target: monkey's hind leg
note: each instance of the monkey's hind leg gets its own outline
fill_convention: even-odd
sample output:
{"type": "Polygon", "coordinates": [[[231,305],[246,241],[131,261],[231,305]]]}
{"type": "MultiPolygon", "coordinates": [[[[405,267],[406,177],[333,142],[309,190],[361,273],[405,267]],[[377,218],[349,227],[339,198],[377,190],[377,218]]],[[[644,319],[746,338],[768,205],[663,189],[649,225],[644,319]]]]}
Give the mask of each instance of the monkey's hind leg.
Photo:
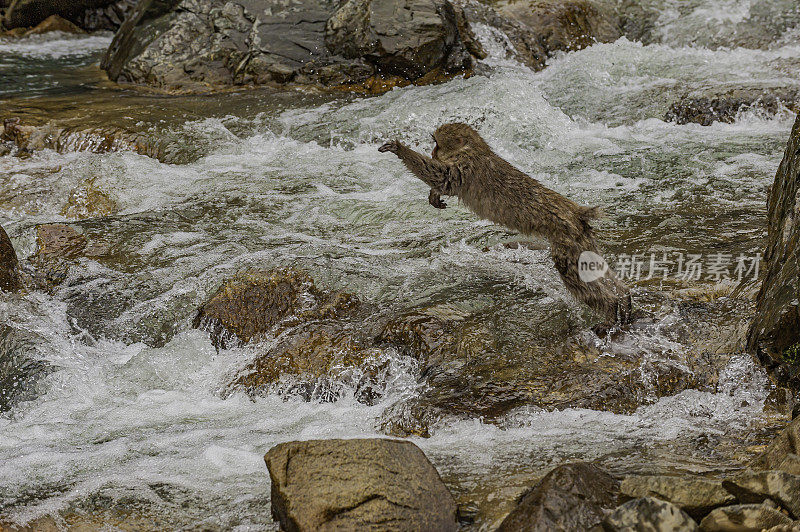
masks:
{"type": "Polygon", "coordinates": [[[447,205],[441,198],[440,194],[436,190],[432,188],[430,191],[428,200],[430,205],[438,209],[446,209],[447,205]]]}

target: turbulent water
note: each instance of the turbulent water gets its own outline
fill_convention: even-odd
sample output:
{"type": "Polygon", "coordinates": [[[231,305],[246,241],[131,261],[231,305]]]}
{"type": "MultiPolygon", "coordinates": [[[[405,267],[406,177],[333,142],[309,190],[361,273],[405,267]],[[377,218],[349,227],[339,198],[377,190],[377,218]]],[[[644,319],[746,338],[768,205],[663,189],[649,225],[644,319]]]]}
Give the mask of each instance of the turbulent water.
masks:
{"type": "MultiPolygon", "coordinates": [[[[378,420],[388,406],[419,391],[416,364],[389,350],[384,397],[372,407],[356,402],[351,394],[333,403],[274,394],[252,400],[241,394],[224,398],[220,390],[257,352],[249,347],[215,351],[206,333],[189,328],[196,309],[226,278],[241,270],[290,266],[310,272],[319,286],[351,292],[386,309],[450,302],[493,314],[511,341],[526,341],[526,316],[556,310],[562,318],[586,330],[583,309],[567,295],[545,251],[500,247],[519,237],[475,217],[453,200],[443,212],[428,206],[426,186],[408,174],[393,156],[376,152],[381,142],[396,136],[429,152],[431,131],[444,122],[458,120],[473,124],[498,153],[548,186],[583,204],[600,204],[608,215],[598,228],[609,255],[658,252],[756,254],[764,247],[765,199],[795,117],[788,109],[771,116],[749,110],[729,124],[679,125],[662,121],[670,103],[687,90],[756,81],[765,85],[798,86],[797,9],[785,3],[711,0],[663,3],[651,45],[624,39],[556,57],[538,74],[507,58],[504,36],[484,26],[475,29],[490,53],[491,74],[432,86],[396,89],[380,97],[362,98],[256,91],[219,97],[164,98],[102,88],[95,66],[110,37],[40,36],[0,43],[0,107],[39,118],[74,110],[170,140],[177,156],[171,164],[127,152],[103,154],[39,152],[28,158],[0,156],[0,218],[22,258],[34,254],[36,224],[65,220],[63,207],[74,190],[89,183],[110,195],[119,207],[115,215],[74,222],[92,241],[111,249],[103,261],[84,258],[56,291],[0,296],[0,367],[7,377],[21,353],[50,368],[41,379],[19,382],[25,393],[0,418],[0,518],[21,524],[42,516],[103,515],[132,528],[260,529],[269,523],[269,482],[262,456],[273,444],[292,439],[379,436],[378,420]],[[742,46],[743,34],[771,44],[750,49],[742,46]]],[[[533,408],[515,410],[498,421],[454,418],[436,426],[430,439],[412,438],[432,460],[460,502],[480,506],[476,528],[488,529],[522,488],[553,465],[569,460],[597,460],[613,471],[721,471],[735,466],[746,445],[764,442],[767,379],[747,355],[732,355],[714,393],[690,390],[646,404],[629,416],[577,408],[551,412],[533,408]]],[[[722,290],[712,279],[639,283],[638,296],[664,325],[680,317],[670,298],[722,290]]],[[[693,348],[656,326],[626,347],[643,359],[693,348]]],[[[742,308],[720,318],[734,321],[748,310],[742,308]]]]}

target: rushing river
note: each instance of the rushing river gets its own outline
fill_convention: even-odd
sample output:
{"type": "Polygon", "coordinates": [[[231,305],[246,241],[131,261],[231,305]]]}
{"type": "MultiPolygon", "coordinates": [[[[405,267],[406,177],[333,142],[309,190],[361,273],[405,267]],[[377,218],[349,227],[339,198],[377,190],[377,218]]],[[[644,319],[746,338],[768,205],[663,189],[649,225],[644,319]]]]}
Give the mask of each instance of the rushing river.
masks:
{"type": "MultiPolygon", "coordinates": [[[[458,120],[473,123],[498,153],[550,187],[583,204],[601,205],[607,215],[597,228],[608,255],[663,253],[755,255],[764,247],[766,193],[780,161],[795,115],[744,112],[732,123],[678,125],[663,120],[669,104],[690,89],[748,84],[800,87],[798,12],[790,3],[741,0],[674,1],[663,3],[651,45],[621,40],[556,57],[538,74],[506,57],[503,36],[484,26],[475,29],[490,54],[491,73],[434,86],[402,88],[373,99],[260,90],[214,96],[167,97],[119,90],[102,81],[96,66],[111,37],[50,35],[0,42],[0,115],[114,124],[166,139],[173,153],[170,163],[127,152],[101,154],[38,152],[29,157],[0,156],[0,218],[22,259],[36,252],[35,225],[66,221],[64,207],[73,191],[88,184],[110,195],[119,208],[113,216],[69,222],[110,251],[102,261],[84,257],[54,293],[0,294],[0,372],[22,351],[51,368],[44,377],[26,383],[25,397],[0,415],[0,521],[23,523],[44,516],[99,515],[130,529],[256,530],[271,522],[264,453],[277,442],[299,439],[381,436],[378,421],[388,406],[419,392],[417,365],[389,350],[384,395],[375,405],[363,405],[347,394],[336,402],[310,401],[277,393],[253,399],[239,393],[225,398],[219,391],[257,352],[251,347],[215,350],[206,333],[189,327],[198,306],[227,278],[241,270],[290,266],[310,272],[318,286],[348,291],[385,309],[448,303],[483,309],[512,345],[537,336],[527,319],[553,312],[585,338],[585,312],[564,290],[546,251],[502,247],[519,237],[477,218],[453,200],[444,212],[428,206],[426,187],[410,175],[393,156],[376,152],[381,142],[396,136],[429,152],[431,132],[441,123],[458,120]],[[766,44],[743,48],[736,38],[754,34],[766,44]],[[752,10],[763,23],[746,25],[752,10]]],[[[746,446],[764,443],[774,423],[763,405],[770,390],[765,374],[743,353],[730,353],[714,391],[690,390],[644,403],[631,415],[572,408],[560,411],[520,408],[495,421],[454,417],[436,426],[430,438],[412,438],[434,462],[459,502],[479,507],[476,528],[489,529],[521,489],[554,465],[569,460],[596,460],[613,472],[693,471],[711,474],[737,467],[747,457],[746,446]]],[[[681,315],[676,301],[731,291],[705,276],[698,280],[637,283],[637,300],[656,316],[657,325],[604,354],[615,357],[623,347],[641,359],[679,355],[696,347],[683,336],[665,333],[681,315]]],[[[736,329],[751,310],[745,298],[712,315],[712,330],[736,329]]]]}

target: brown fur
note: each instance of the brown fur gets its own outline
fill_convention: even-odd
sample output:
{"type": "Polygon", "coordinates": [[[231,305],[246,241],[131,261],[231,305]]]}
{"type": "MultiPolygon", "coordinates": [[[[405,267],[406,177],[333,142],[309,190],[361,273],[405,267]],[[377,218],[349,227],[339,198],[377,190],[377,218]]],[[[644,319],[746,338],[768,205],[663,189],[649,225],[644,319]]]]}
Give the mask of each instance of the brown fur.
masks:
{"type": "Polygon", "coordinates": [[[431,158],[420,154],[395,140],[383,145],[379,150],[394,152],[412,173],[431,187],[429,202],[435,207],[444,208],[439,195],[457,196],[469,208],[479,216],[526,235],[546,238],[550,242],[552,257],[565,285],[572,294],[605,317],[607,322],[628,322],[630,318],[630,297],[628,288],[621,283],[610,269],[603,278],[587,283],[578,277],[578,258],[583,251],[592,251],[599,254],[590,222],[601,215],[598,207],[584,207],[548,188],[516,168],[495,153],[473,128],[460,122],[440,126],[433,135],[436,145],[431,158]]]}

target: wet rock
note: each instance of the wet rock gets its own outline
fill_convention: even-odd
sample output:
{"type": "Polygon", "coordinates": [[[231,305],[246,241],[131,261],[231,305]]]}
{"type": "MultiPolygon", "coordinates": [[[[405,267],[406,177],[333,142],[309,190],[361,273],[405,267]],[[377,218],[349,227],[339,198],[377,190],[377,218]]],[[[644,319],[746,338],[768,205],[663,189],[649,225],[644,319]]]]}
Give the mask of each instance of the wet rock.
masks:
{"type": "Polygon", "coordinates": [[[747,472],[730,479],[723,481],[723,487],[737,498],[740,503],[760,503],[767,499],[774,501],[789,512],[795,519],[800,518],[800,476],[777,470],[767,471],[747,472]]]}
{"type": "Polygon", "coordinates": [[[455,304],[442,304],[431,307],[412,309],[388,321],[377,340],[377,345],[395,348],[402,354],[418,360],[426,387],[407,409],[399,406],[385,412],[379,424],[390,435],[405,435],[401,429],[409,426],[414,434],[430,433],[430,423],[448,415],[463,417],[481,417],[488,422],[496,421],[515,408],[526,405],[548,409],[585,408],[623,413],[633,412],[641,405],[689,388],[699,388],[703,385],[691,371],[665,361],[644,361],[626,356],[613,357],[603,356],[597,348],[571,338],[569,326],[555,312],[529,316],[529,325],[541,335],[526,337],[526,343],[505,337],[504,328],[486,315],[462,308],[455,304]]]}
{"type": "Polygon", "coordinates": [[[272,448],[265,457],[272,484],[271,497],[273,518],[280,523],[282,529],[304,531],[328,529],[352,530],[379,529],[452,531],[458,529],[455,501],[422,451],[411,442],[385,439],[359,439],[355,440],[323,440],[283,443],[272,448]]]}
{"type": "Polygon", "coordinates": [[[36,255],[41,259],[48,259],[57,258],[70,259],[78,257],[87,247],[87,238],[70,226],[62,224],[43,224],[36,227],[37,235],[36,234],[37,249],[36,255]]]}
{"type": "Polygon", "coordinates": [[[764,530],[764,532],[800,532],[800,520],[790,524],[777,525],[773,527],[764,530]]]}
{"type": "Polygon", "coordinates": [[[6,412],[19,402],[34,399],[38,393],[36,386],[37,381],[51,372],[52,368],[48,363],[41,359],[36,350],[36,343],[42,341],[29,332],[20,330],[4,324],[0,324],[0,412],[6,412]]]}
{"type": "Polygon", "coordinates": [[[315,323],[300,327],[281,339],[276,346],[261,354],[243,369],[228,387],[227,394],[240,390],[251,396],[264,395],[271,391],[281,391],[301,396],[306,400],[331,401],[338,399],[348,389],[355,390],[355,399],[363,403],[372,404],[382,393],[377,377],[382,368],[383,358],[380,350],[370,347],[368,342],[357,338],[351,331],[343,330],[342,325],[319,324],[315,323]],[[285,380],[281,390],[274,390],[281,379],[285,380]]]}
{"type": "Polygon", "coordinates": [[[665,116],[665,120],[680,124],[695,123],[707,126],[715,122],[732,123],[742,111],[757,110],[769,115],[775,115],[782,109],[787,108],[796,112],[800,107],[800,94],[796,88],[788,87],[745,87],[737,86],[726,89],[705,89],[688,93],[678,101],[672,104],[665,116]]]}
{"type": "Polygon", "coordinates": [[[764,257],[765,274],[756,301],[756,311],[748,336],[748,349],[753,352],[779,385],[800,391],[800,292],[800,264],[797,259],[800,254],[800,218],[795,215],[800,206],[798,202],[798,178],[800,174],[800,116],[794,124],[786,150],[777,172],[767,200],[768,216],[768,237],[764,257]]]}
{"type": "Polygon", "coordinates": [[[792,524],[792,520],[776,509],[768,505],[758,504],[745,504],[719,508],[713,511],[700,522],[700,529],[706,532],[758,532],[772,527],[792,524]]]}
{"type": "MultiPolygon", "coordinates": [[[[54,16],[64,19],[80,28],[90,31],[105,29],[110,30],[116,30],[122,22],[135,3],[135,0],[76,0],[12,0],[2,21],[4,26],[10,29],[36,26],[54,16]]],[[[50,31],[66,31],[59,26],[50,31]]]]}
{"type": "Polygon", "coordinates": [[[72,191],[61,213],[66,217],[73,219],[82,219],[108,216],[115,213],[118,209],[116,202],[106,193],[95,186],[94,180],[90,180],[72,191]]]}
{"type": "Polygon", "coordinates": [[[38,126],[22,124],[18,118],[6,118],[0,134],[0,141],[12,142],[23,154],[46,149],[51,149],[60,153],[82,151],[94,153],[102,153],[122,151],[131,151],[161,160],[164,159],[164,149],[159,140],[143,134],[135,133],[120,128],[110,127],[63,127],[54,123],[38,126]]]}
{"type": "Polygon", "coordinates": [[[608,532],[626,532],[634,530],[673,531],[692,531],[697,530],[697,523],[688,515],[675,505],[650,497],[646,497],[630,501],[620,506],[605,518],[602,524],[604,530],[608,532]]]}
{"type": "Polygon", "coordinates": [[[718,507],[735,503],[736,499],[722,487],[721,482],[709,480],[699,477],[677,477],[661,475],[651,476],[630,476],[623,479],[620,484],[621,497],[634,499],[645,497],[651,497],[669,502],[679,507],[691,517],[698,521],[714,509],[718,507]]]}
{"type": "Polygon", "coordinates": [[[285,328],[309,321],[348,316],[359,307],[358,299],[348,293],[326,292],[318,289],[309,275],[304,272],[292,270],[276,270],[269,272],[251,272],[240,275],[228,281],[205,303],[200,307],[193,322],[193,327],[209,330],[212,342],[218,348],[247,344],[262,338],[280,324],[285,328]]]}
{"type": "Polygon", "coordinates": [[[612,508],[618,503],[619,483],[615,479],[594,465],[583,463],[577,463],[559,466],[550,472],[529,492],[522,497],[517,505],[499,527],[497,531],[574,530],[587,530],[601,523],[604,517],[604,509],[612,508]]]}
{"type": "Polygon", "coordinates": [[[558,51],[570,51],[579,50],[598,42],[612,42],[623,35],[622,20],[614,11],[600,4],[584,0],[526,0],[522,1],[504,1],[493,3],[491,7],[477,2],[464,2],[464,12],[470,23],[482,23],[498,29],[507,35],[514,47],[513,54],[516,58],[535,70],[539,70],[545,67],[547,59],[558,51]]]}
{"type": "Polygon", "coordinates": [[[289,4],[273,1],[260,2],[224,2],[220,0],[188,0],[167,2],[146,0],[138,4],[117,34],[102,63],[112,80],[147,85],[174,92],[206,91],[235,86],[273,84],[322,85],[350,90],[379,91],[398,85],[436,81],[471,72],[476,58],[482,55],[460,11],[447,1],[421,0],[351,0],[340,5],[326,0],[304,0],[289,4]]]}
{"type": "Polygon", "coordinates": [[[0,291],[13,292],[21,288],[19,272],[19,262],[14,248],[5,230],[0,225],[0,291]]]}
{"type": "Polygon", "coordinates": [[[795,475],[800,475],[800,419],[795,419],[776,437],[763,453],[751,462],[750,467],[755,470],[780,470],[795,475]]]}

